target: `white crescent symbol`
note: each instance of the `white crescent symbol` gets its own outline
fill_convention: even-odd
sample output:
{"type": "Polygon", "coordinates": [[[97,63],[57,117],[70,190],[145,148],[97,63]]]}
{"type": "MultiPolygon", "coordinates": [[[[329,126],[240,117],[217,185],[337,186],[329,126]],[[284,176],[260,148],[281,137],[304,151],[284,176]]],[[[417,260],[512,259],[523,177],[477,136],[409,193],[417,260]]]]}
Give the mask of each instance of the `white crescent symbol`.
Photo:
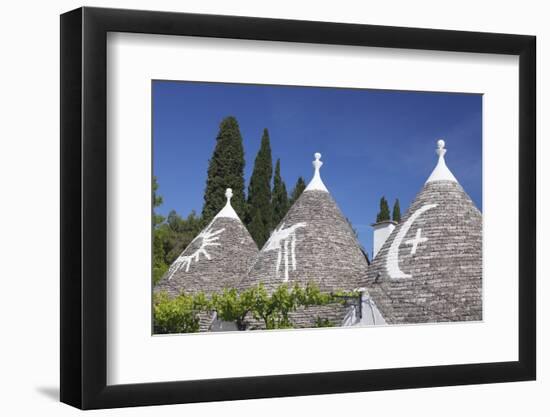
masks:
{"type": "Polygon", "coordinates": [[[411,278],[412,276],[401,271],[399,267],[399,247],[410,228],[416,219],[424,212],[437,206],[437,204],[429,204],[423,206],[414,212],[403,225],[395,237],[390,247],[386,260],[386,266],[387,272],[391,279],[411,278]]]}

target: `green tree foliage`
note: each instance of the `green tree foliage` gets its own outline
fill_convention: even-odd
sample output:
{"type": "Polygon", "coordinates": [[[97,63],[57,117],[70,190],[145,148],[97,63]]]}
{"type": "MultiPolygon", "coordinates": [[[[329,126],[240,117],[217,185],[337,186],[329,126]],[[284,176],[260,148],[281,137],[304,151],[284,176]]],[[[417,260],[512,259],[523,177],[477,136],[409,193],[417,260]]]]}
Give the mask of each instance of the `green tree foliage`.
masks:
{"type": "Polygon", "coordinates": [[[165,253],[165,262],[169,265],[175,260],[199,233],[202,225],[201,220],[193,210],[185,219],[183,218],[173,210],[168,215],[165,222],[160,227],[163,249],[165,253]]]}
{"type": "Polygon", "coordinates": [[[224,321],[233,321],[236,323],[239,330],[246,330],[246,315],[253,310],[255,305],[255,301],[257,297],[257,288],[253,288],[240,292],[239,292],[234,288],[231,289],[226,289],[221,293],[217,293],[213,294],[211,300],[213,308],[217,311],[218,318],[224,321]]]}
{"type": "Polygon", "coordinates": [[[160,229],[160,225],[164,220],[163,216],[157,214],[154,209],[163,203],[162,197],[157,192],[159,186],[156,177],[153,177],[153,183],[152,188],[153,194],[152,198],[153,202],[153,258],[152,262],[153,266],[153,283],[156,284],[168,268],[165,258],[165,252],[162,243],[162,233],[160,229]]]}
{"type": "Polygon", "coordinates": [[[281,176],[280,169],[280,159],[277,159],[274,176],[274,183],[272,197],[272,226],[275,227],[282,219],[286,214],[289,208],[289,201],[286,186],[281,176]]]}
{"type": "Polygon", "coordinates": [[[388,203],[384,196],[380,199],[380,210],[378,214],[377,215],[376,222],[386,221],[390,220],[390,213],[388,203]]]}
{"type": "Polygon", "coordinates": [[[260,283],[256,290],[256,297],[254,307],[251,313],[255,319],[262,320],[266,329],[272,329],[291,328],[293,327],[289,317],[290,313],[297,310],[300,306],[307,307],[313,305],[325,305],[336,301],[331,294],[321,292],[316,285],[311,284],[302,289],[297,285],[290,287],[285,284],[280,285],[270,296],[260,283]]]}
{"type": "Polygon", "coordinates": [[[298,199],[304,190],[305,190],[306,186],[304,179],[300,176],[297,181],[291,193],[290,202],[289,201],[290,206],[298,199]]]}
{"type": "MultiPolygon", "coordinates": [[[[246,330],[248,315],[260,321],[266,329],[272,329],[291,328],[290,314],[299,308],[317,305],[325,305],[333,303],[345,303],[346,297],[351,298],[357,297],[357,293],[348,293],[344,292],[330,293],[321,292],[316,285],[310,284],[303,288],[297,285],[293,287],[283,284],[276,288],[270,295],[263,285],[259,285],[240,292],[235,289],[227,289],[208,298],[202,293],[195,295],[182,294],[172,299],[165,293],[155,294],[153,308],[155,333],[178,333],[197,332],[199,328],[199,313],[216,311],[218,318],[222,320],[236,322],[239,330],[246,330]]],[[[328,320],[318,317],[316,324],[319,328],[334,325],[328,320]]]]}
{"type": "MultiPolygon", "coordinates": [[[[153,176],[153,186],[152,184],[153,194],[152,198],[153,202],[153,208],[159,207],[163,202],[163,198],[157,192],[159,187],[156,176],[153,176]]],[[[164,221],[164,217],[155,213],[153,209],[153,225],[155,226],[163,222],[164,221]]]]}
{"type": "Polygon", "coordinates": [[[227,188],[231,188],[233,192],[233,197],[231,201],[233,207],[240,217],[244,219],[245,209],[244,180],[244,169],[245,163],[242,139],[237,119],[231,116],[223,119],[220,125],[213,154],[209,162],[202,214],[202,226],[208,224],[217,213],[222,209],[226,202],[225,191],[227,188]]]}
{"type": "Polygon", "coordinates": [[[268,130],[264,129],[259,150],[255,160],[254,166],[248,189],[248,195],[246,224],[252,237],[259,247],[262,247],[269,237],[271,230],[272,219],[271,198],[272,160],[271,150],[268,130]]]}
{"type": "Polygon", "coordinates": [[[162,233],[160,230],[156,229],[153,236],[153,284],[156,285],[168,269],[168,265],[165,260],[165,256],[163,244],[162,239],[162,233]]]}
{"type": "Polygon", "coordinates": [[[153,195],[153,207],[157,207],[163,204],[163,200],[162,196],[158,195],[157,192],[159,187],[158,182],[156,176],[153,176],[153,183],[152,187],[153,195]]]}
{"type": "Polygon", "coordinates": [[[335,327],[335,324],[327,318],[316,317],[315,323],[314,327],[318,328],[325,327],[335,327]]]}
{"type": "Polygon", "coordinates": [[[168,295],[164,293],[155,294],[153,302],[154,324],[154,333],[158,334],[167,333],[189,333],[199,331],[199,318],[198,313],[201,311],[206,311],[210,310],[210,303],[203,294],[191,295],[181,294],[174,298],[170,299],[168,295]]]}
{"type": "Polygon", "coordinates": [[[265,235],[265,225],[263,221],[263,217],[260,210],[253,207],[249,207],[249,210],[254,211],[250,214],[250,218],[247,227],[252,237],[255,241],[259,248],[262,248],[266,240],[265,235]],[[261,238],[259,237],[261,233],[261,238]]]}
{"type": "Polygon", "coordinates": [[[396,199],[393,207],[392,216],[392,220],[398,223],[401,221],[401,212],[400,208],[399,199],[396,199]]]}
{"type": "MultiPolygon", "coordinates": [[[[157,284],[168,269],[170,265],[188,245],[200,231],[201,227],[201,220],[194,211],[185,219],[181,218],[173,209],[166,218],[158,215],[153,211],[153,284],[157,284]]],[[[153,180],[153,204],[155,208],[162,204],[162,197],[157,194],[158,188],[158,184],[155,177],[153,180]]]]}
{"type": "Polygon", "coordinates": [[[227,321],[236,321],[239,329],[244,329],[246,325],[245,318],[249,313],[254,319],[262,321],[266,329],[293,328],[289,315],[300,307],[306,307],[316,305],[325,305],[333,303],[343,303],[348,293],[329,293],[321,292],[315,284],[309,284],[303,288],[297,285],[293,286],[282,284],[269,294],[263,285],[259,285],[248,289],[239,294],[234,290],[227,290],[219,296],[212,297],[212,306],[218,313],[218,317],[227,321]]]}
{"type": "Polygon", "coordinates": [[[255,319],[263,321],[266,329],[291,328],[292,326],[288,316],[291,311],[295,311],[297,307],[298,301],[295,295],[289,289],[287,285],[280,285],[271,296],[261,284],[257,289],[254,307],[252,314],[255,319]]]}

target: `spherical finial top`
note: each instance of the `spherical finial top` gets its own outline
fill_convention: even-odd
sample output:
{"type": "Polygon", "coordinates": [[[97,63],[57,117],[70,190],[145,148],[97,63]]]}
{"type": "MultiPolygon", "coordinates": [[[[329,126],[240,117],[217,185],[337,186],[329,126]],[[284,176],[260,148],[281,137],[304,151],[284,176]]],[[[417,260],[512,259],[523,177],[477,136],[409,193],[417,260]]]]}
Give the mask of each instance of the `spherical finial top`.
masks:
{"type": "Polygon", "coordinates": [[[324,163],[320,160],[321,156],[321,153],[317,152],[314,155],[315,159],[313,162],[313,166],[315,170],[316,173],[318,173],[319,170],[323,164],[324,163]]]}
{"type": "Polygon", "coordinates": [[[437,147],[436,152],[436,153],[439,157],[443,158],[447,150],[443,147],[445,147],[445,141],[441,139],[440,138],[437,142],[438,149],[437,147]]]}
{"type": "Polygon", "coordinates": [[[317,151],[314,155],[315,159],[312,163],[314,170],[314,174],[312,179],[308,185],[305,190],[307,191],[312,190],[318,190],[328,192],[326,188],[321,179],[320,173],[320,169],[323,165],[323,163],[320,159],[322,155],[317,151]]]}
{"type": "Polygon", "coordinates": [[[229,200],[231,199],[233,195],[232,190],[231,188],[227,188],[225,194],[226,198],[229,200]]]}
{"type": "Polygon", "coordinates": [[[445,155],[447,151],[445,148],[445,142],[442,138],[437,141],[437,148],[435,152],[438,156],[438,161],[436,166],[432,172],[426,183],[438,181],[447,181],[458,182],[454,176],[450,171],[447,166],[445,160],[445,155]]]}

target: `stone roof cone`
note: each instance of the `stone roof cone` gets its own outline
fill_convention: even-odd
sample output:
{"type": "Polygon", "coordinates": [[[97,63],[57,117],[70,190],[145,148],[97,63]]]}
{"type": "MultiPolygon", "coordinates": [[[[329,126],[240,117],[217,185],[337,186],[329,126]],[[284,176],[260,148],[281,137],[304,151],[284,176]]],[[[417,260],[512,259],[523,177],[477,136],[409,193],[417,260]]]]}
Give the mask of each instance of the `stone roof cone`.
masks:
{"type": "Polygon", "coordinates": [[[370,295],[388,324],[482,320],[482,215],[448,168],[445,161],[445,141],[439,140],[436,152],[439,157],[437,165],[401,221],[385,242],[369,268],[368,278],[365,284],[369,289],[370,295]]]}
{"type": "Polygon", "coordinates": [[[244,225],[231,205],[232,190],[227,188],[226,193],[227,202],[225,206],[203,230],[195,238],[172,264],[155,288],[155,292],[167,291],[170,296],[176,296],[182,292],[189,293],[203,292],[207,294],[220,291],[226,288],[234,288],[246,275],[258,252],[258,248],[244,225]]]}
{"type": "Polygon", "coordinates": [[[365,280],[368,264],[349,223],[328,191],[321,178],[320,169],[323,164],[320,153],[316,153],[313,163],[314,176],[304,191],[275,229],[259,254],[247,277],[241,284],[241,288],[247,288],[262,282],[269,291],[284,283],[305,285],[309,282],[315,282],[322,291],[353,290],[357,288],[360,282],[365,280]]]}

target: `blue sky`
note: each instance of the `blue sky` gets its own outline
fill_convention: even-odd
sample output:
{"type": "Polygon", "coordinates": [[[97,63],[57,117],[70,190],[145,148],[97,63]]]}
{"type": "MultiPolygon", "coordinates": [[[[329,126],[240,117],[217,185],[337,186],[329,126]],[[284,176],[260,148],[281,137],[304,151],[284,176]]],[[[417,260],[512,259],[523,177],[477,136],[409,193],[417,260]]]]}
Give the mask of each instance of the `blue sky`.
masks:
{"type": "Polygon", "coordinates": [[[264,127],[269,129],[274,163],[280,157],[282,175],[289,193],[300,175],[309,183],[313,170],[311,163],[315,152],[321,152],[324,165],[321,170],[323,181],[342,210],[359,233],[360,243],[372,254],[372,227],[382,194],[393,205],[395,198],[399,198],[403,215],[435,166],[437,159],[435,152],[437,139],[442,138],[446,141],[447,165],[481,211],[482,205],[482,95],[372,90],[187,82],[153,81],[153,167],[164,202],[156,211],[166,215],[172,208],[184,217],[194,209],[201,214],[208,162],[213,150],[220,121],[229,114],[235,116],[239,122],[245,151],[245,178],[247,186],[264,127]]]}

